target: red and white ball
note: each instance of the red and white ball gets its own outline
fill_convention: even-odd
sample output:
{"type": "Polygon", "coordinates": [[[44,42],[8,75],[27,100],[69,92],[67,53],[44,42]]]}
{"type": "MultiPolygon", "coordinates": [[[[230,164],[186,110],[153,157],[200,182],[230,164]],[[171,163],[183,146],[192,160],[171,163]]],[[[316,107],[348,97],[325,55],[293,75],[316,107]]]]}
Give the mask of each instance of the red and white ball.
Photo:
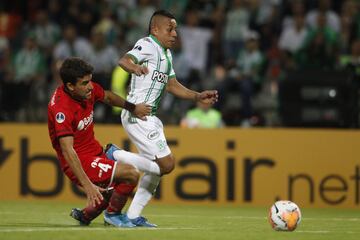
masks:
{"type": "Polygon", "coordinates": [[[295,203],[291,201],[282,200],[274,203],[271,207],[269,211],[269,214],[268,219],[273,229],[279,231],[294,231],[297,227],[298,225],[301,221],[301,213],[300,209],[295,203]]]}

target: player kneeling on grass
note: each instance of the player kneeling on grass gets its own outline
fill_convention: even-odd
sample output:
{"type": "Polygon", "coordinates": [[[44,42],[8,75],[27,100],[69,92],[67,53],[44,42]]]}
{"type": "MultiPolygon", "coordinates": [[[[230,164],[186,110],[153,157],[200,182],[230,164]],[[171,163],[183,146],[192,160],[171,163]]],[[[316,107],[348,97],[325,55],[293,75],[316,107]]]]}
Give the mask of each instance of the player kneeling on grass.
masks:
{"type": "Polygon", "coordinates": [[[132,104],[110,91],[106,91],[99,85],[92,82],[93,67],[86,62],[79,58],[68,58],[63,63],[60,69],[60,74],[63,84],[56,89],[52,96],[48,106],[48,125],[49,133],[53,147],[56,151],[62,170],[72,181],[82,187],[87,196],[88,204],[84,209],[73,209],[70,215],[86,226],[104,210],[104,221],[109,224],[120,227],[135,227],[121,211],[137,183],[139,178],[139,173],[136,167],[107,158],[101,146],[94,136],[93,110],[95,102],[100,101],[115,106],[125,108],[138,118],[143,119],[150,113],[151,109],[148,105],[142,103],[138,104],[132,104]]]}

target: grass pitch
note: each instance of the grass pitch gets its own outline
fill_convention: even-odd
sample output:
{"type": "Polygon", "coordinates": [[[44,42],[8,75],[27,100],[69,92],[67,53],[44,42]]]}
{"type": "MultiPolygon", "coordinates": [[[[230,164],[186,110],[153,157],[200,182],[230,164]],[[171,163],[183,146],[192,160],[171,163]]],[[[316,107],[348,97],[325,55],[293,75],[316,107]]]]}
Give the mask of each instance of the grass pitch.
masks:
{"type": "Polygon", "coordinates": [[[69,216],[70,208],[82,205],[56,202],[32,201],[28,202],[22,201],[8,202],[0,201],[0,240],[24,239],[29,240],[39,240],[43,239],[60,240],[72,239],[77,240],[89,239],[96,240],[120,240],[139,240],[143,239],[150,240],[188,240],[192,239],[201,240],[262,239],[274,239],[278,240],[285,239],[327,240],[331,239],[342,240],[360,239],[360,210],[312,209],[302,209],[303,220],[294,232],[277,232],[272,230],[267,220],[268,208],[228,207],[194,206],[166,206],[151,204],[144,210],[144,215],[160,226],[155,229],[144,228],[122,229],[104,226],[102,216],[98,217],[89,227],[81,227],[69,216]]]}

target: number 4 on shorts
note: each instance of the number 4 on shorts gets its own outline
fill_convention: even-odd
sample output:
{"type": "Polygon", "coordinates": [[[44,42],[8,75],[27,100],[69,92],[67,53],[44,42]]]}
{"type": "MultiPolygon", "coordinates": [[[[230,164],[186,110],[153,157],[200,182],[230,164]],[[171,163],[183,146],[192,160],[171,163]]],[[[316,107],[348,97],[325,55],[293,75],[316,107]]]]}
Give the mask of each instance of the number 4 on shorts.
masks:
{"type": "Polygon", "coordinates": [[[99,163],[98,162],[98,167],[104,171],[105,172],[106,172],[113,167],[109,164],[99,163]]]}

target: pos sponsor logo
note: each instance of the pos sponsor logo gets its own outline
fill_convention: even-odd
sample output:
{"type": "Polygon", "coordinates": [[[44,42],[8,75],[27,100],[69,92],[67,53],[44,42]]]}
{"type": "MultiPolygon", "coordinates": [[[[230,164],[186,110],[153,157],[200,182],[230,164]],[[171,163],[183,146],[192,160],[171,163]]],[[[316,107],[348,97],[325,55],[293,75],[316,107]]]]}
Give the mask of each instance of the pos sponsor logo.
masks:
{"type": "Polygon", "coordinates": [[[157,81],[161,83],[165,83],[165,85],[168,81],[168,75],[162,72],[160,72],[156,70],[153,71],[152,79],[153,81],[157,81]]]}

